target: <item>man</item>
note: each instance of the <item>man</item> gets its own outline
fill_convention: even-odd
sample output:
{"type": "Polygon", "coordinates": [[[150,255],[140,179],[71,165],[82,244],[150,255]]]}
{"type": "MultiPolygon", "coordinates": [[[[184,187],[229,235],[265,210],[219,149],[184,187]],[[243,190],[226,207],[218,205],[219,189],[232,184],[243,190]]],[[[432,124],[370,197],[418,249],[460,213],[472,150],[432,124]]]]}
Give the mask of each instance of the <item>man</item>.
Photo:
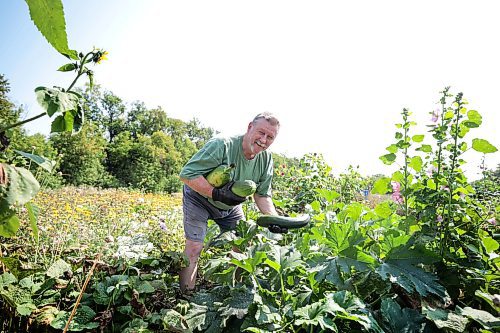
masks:
{"type": "Polygon", "coordinates": [[[198,259],[203,248],[203,243],[207,228],[207,219],[212,219],[218,224],[222,231],[235,229],[237,222],[244,217],[241,204],[247,198],[239,197],[230,191],[233,181],[240,180],[253,180],[257,185],[257,189],[253,197],[256,204],[261,213],[269,215],[278,215],[271,198],[271,184],[273,173],[273,163],[271,153],[267,150],[274,141],[281,125],[278,120],[272,113],[266,112],[257,115],[248,125],[247,132],[243,135],[227,138],[212,138],[189,160],[180,173],[180,178],[184,183],[183,198],[184,227],[186,240],[184,252],[189,259],[189,266],[184,268],[180,273],[180,287],[183,292],[194,289],[197,271],[198,259]],[[203,177],[221,164],[229,165],[234,163],[235,167],[232,172],[232,181],[220,188],[215,188],[203,177]],[[226,211],[216,202],[220,202],[234,207],[226,211]]]}

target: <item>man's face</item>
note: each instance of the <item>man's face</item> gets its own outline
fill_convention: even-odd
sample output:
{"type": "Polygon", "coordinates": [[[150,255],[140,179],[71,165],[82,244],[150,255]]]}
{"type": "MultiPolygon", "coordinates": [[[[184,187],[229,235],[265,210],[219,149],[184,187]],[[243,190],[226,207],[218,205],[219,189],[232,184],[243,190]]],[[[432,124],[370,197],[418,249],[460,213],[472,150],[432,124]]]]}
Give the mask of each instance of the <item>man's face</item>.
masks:
{"type": "Polygon", "coordinates": [[[272,144],[276,137],[278,133],[279,127],[270,123],[270,122],[263,118],[260,118],[255,121],[250,123],[247,130],[245,137],[243,151],[247,159],[252,159],[259,153],[265,150],[272,144]]]}

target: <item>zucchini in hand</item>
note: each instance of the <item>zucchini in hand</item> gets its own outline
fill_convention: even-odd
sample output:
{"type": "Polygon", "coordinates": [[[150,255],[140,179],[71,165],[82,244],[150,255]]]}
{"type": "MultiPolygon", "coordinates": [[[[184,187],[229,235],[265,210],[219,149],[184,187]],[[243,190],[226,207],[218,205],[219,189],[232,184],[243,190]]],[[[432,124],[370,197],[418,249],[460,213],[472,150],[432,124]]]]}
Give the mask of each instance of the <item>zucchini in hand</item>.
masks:
{"type": "Polygon", "coordinates": [[[263,215],[259,217],[256,222],[259,226],[264,227],[268,227],[274,225],[278,226],[282,228],[292,229],[299,228],[306,226],[310,222],[310,217],[307,213],[296,217],[290,217],[271,215],[263,215]]]}

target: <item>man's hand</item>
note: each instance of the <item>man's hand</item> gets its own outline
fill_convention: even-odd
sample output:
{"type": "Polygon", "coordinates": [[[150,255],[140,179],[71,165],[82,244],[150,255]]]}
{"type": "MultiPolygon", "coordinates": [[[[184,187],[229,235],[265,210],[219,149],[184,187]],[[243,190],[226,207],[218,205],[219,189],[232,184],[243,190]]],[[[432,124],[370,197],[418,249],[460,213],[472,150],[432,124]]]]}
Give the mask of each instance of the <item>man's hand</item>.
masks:
{"type": "Polygon", "coordinates": [[[231,181],[227,183],[227,184],[220,188],[214,188],[212,191],[212,199],[216,201],[218,201],[230,206],[235,206],[242,203],[246,200],[246,197],[241,197],[235,194],[231,191],[231,188],[235,181],[231,181]]]}
{"type": "Polygon", "coordinates": [[[269,231],[273,233],[281,233],[283,234],[288,232],[288,230],[287,228],[272,224],[268,226],[269,231]]]}

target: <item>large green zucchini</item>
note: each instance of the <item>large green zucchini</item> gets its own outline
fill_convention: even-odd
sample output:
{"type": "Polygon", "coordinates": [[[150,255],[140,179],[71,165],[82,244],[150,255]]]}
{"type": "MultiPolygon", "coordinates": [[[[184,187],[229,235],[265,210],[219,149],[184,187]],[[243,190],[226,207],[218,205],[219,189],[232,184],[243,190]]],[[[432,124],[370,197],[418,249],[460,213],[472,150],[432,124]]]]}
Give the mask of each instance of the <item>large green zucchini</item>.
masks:
{"type": "Polygon", "coordinates": [[[272,215],[263,215],[259,217],[256,222],[259,226],[265,227],[269,227],[271,225],[275,225],[279,226],[283,228],[291,229],[300,228],[305,226],[310,222],[310,217],[307,213],[296,217],[276,216],[272,215]]]}
{"type": "Polygon", "coordinates": [[[228,183],[231,179],[231,172],[235,167],[234,163],[228,166],[223,164],[217,167],[210,172],[206,177],[207,181],[213,186],[219,188],[223,186],[228,183]]]}

